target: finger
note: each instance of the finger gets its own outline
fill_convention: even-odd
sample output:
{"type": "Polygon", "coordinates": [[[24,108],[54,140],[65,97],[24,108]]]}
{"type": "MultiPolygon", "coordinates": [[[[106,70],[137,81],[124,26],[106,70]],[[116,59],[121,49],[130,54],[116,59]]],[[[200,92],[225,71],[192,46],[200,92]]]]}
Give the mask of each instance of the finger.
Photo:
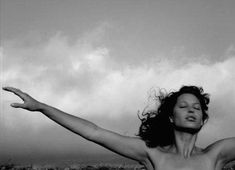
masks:
{"type": "Polygon", "coordinates": [[[3,90],[7,91],[11,91],[12,87],[2,87],[3,90]]]}
{"type": "Polygon", "coordinates": [[[3,90],[11,92],[18,96],[22,99],[24,99],[24,95],[25,95],[21,90],[13,87],[3,87],[3,90]]]}
{"type": "Polygon", "coordinates": [[[24,108],[24,104],[18,103],[12,103],[11,106],[15,108],[24,108]]]}
{"type": "Polygon", "coordinates": [[[12,92],[21,91],[19,89],[12,87],[4,87],[1,89],[12,92]]]}

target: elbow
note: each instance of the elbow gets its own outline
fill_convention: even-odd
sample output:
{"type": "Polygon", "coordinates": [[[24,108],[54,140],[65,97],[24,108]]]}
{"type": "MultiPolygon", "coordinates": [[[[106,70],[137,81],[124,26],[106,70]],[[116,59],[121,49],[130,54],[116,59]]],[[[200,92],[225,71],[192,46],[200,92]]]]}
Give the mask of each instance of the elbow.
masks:
{"type": "Polygon", "coordinates": [[[90,128],[86,136],[84,136],[87,140],[92,141],[96,141],[99,136],[101,128],[97,127],[99,126],[94,125],[91,129],[90,128]]]}

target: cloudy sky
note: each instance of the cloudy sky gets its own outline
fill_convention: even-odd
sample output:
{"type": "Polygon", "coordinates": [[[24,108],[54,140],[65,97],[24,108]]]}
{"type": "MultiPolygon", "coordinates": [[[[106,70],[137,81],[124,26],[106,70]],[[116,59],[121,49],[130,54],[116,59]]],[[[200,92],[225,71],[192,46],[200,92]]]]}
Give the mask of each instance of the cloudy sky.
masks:
{"type": "MultiPolygon", "coordinates": [[[[125,135],[133,136],[137,133],[140,122],[137,116],[138,110],[142,111],[148,103],[148,90],[155,88],[164,88],[168,91],[176,90],[183,85],[193,85],[202,86],[206,92],[211,93],[210,114],[210,119],[200,133],[197,145],[204,147],[219,139],[235,135],[235,85],[235,0],[229,0],[176,0],[161,0],[157,1],[129,0],[122,1],[96,0],[79,1],[71,0],[66,1],[60,0],[0,0],[0,35],[1,39],[0,52],[0,78],[1,86],[13,86],[21,89],[40,101],[49,104],[74,115],[83,117],[103,127],[125,135]]],[[[110,154],[110,152],[94,144],[88,142],[56,124],[38,112],[31,113],[25,110],[10,108],[9,103],[21,101],[15,96],[1,90],[0,135],[0,162],[10,160],[16,161],[29,160],[33,161],[54,159],[63,160],[77,160],[87,156],[91,159],[97,159],[98,155],[110,154]]]]}

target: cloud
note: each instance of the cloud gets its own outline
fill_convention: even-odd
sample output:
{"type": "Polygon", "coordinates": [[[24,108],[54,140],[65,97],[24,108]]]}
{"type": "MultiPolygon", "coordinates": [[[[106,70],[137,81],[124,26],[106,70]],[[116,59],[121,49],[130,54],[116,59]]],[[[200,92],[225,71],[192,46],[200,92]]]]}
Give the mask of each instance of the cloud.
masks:
{"type": "MultiPolygon", "coordinates": [[[[202,139],[198,142],[204,145],[220,137],[233,136],[235,116],[232,112],[235,108],[235,91],[234,87],[235,79],[235,66],[234,46],[232,45],[225,51],[224,60],[213,62],[207,61],[207,58],[200,60],[193,60],[183,57],[167,57],[159,55],[154,58],[145,58],[139,63],[131,66],[128,62],[124,65],[119,66],[109,48],[102,44],[102,40],[106,27],[100,27],[98,30],[93,32],[94,37],[87,33],[87,40],[85,36],[71,43],[68,37],[60,33],[56,34],[43,43],[26,46],[18,40],[7,42],[1,48],[1,54],[3,58],[3,64],[1,70],[1,82],[5,85],[15,86],[25,91],[40,101],[50,104],[72,114],[86,118],[106,128],[117,131],[123,134],[134,135],[138,129],[137,111],[143,109],[147,104],[148,90],[154,87],[164,88],[168,91],[172,90],[176,90],[183,85],[194,85],[203,86],[206,92],[211,93],[211,119],[202,131],[202,139]],[[211,134],[217,134],[212,137],[211,134]]],[[[39,152],[40,148],[46,148],[51,147],[60,153],[64,152],[67,149],[71,151],[78,144],[70,140],[76,139],[63,130],[59,131],[55,130],[57,125],[42,115],[37,113],[29,113],[23,110],[10,108],[9,104],[16,101],[20,101],[17,97],[4,92],[1,102],[2,109],[1,114],[1,128],[6,139],[2,144],[7,146],[8,149],[15,144],[8,141],[27,141],[25,146],[29,151],[34,148],[35,152],[39,152]],[[69,142],[73,145],[65,149],[55,149],[64,142],[69,142]],[[60,138],[59,141],[48,142],[51,133],[53,138],[60,138]],[[34,138],[39,138],[41,142],[37,143],[34,138]]],[[[12,151],[22,148],[17,145],[12,151]]],[[[178,52],[183,53],[184,49],[183,46],[178,52]]],[[[178,53],[175,49],[172,54],[178,53]]],[[[83,144],[77,148],[83,148],[83,144]]]]}

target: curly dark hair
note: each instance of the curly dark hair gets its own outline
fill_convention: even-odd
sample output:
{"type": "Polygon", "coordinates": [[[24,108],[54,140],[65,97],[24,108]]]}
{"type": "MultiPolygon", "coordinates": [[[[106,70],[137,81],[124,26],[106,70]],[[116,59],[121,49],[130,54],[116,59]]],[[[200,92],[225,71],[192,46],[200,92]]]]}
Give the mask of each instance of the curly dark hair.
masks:
{"type": "Polygon", "coordinates": [[[177,99],[181,94],[188,93],[195,95],[198,99],[200,103],[202,110],[203,117],[202,118],[204,122],[208,120],[209,116],[208,115],[208,106],[210,99],[209,100],[209,95],[208,93],[204,93],[204,91],[202,87],[192,86],[182,86],[179,91],[167,93],[163,93],[162,91],[159,91],[159,95],[155,96],[160,103],[159,107],[158,107],[157,111],[152,111],[145,113],[143,110],[142,114],[142,118],[139,117],[140,121],[141,119],[141,124],[137,136],[141,137],[141,139],[145,141],[146,145],[151,148],[159,146],[161,146],[161,147],[170,145],[174,144],[174,129],[172,124],[169,119],[169,118],[173,112],[173,109],[177,101],[177,99]]]}

